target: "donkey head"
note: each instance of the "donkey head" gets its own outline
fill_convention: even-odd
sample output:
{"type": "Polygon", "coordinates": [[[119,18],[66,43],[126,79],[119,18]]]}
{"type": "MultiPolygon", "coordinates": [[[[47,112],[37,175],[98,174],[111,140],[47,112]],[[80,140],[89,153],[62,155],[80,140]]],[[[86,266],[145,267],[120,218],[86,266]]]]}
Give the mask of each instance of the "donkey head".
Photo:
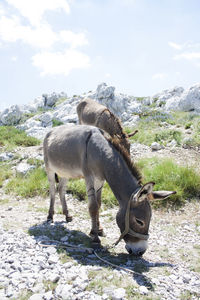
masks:
{"type": "Polygon", "coordinates": [[[125,248],[129,253],[138,256],[142,256],[147,249],[148,243],[147,244],[149,227],[152,213],[150,202],[151,200],[155,199],[159,200],[164,199],[177,192],[172,191],[159,191],[153,192],[153,188],[154,184],[153,182],[149,182],[140,188],[137,192],[132,194],[127,207],[125,209],[121,208],[118,213],[116,219],[117,219],[117,223],[122,233],[120,238],[118,241],[123,238],[126,244],[125,248]]]}

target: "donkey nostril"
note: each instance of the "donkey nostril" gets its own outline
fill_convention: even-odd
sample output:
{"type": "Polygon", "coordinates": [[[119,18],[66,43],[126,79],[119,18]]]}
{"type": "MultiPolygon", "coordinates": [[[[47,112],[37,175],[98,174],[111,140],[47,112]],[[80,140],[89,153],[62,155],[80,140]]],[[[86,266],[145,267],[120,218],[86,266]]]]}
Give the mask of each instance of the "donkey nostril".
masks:
{"type": "Polygon", "coordinates": [[[139,250],[137,253],[138,256],[142,256],[145,252],[146,251],[139,250]]]}
{"type": "Polygon", "coordinates": [[[128,249],[129,254],[132,254],[132,250],[130,249],[128,249]]]}

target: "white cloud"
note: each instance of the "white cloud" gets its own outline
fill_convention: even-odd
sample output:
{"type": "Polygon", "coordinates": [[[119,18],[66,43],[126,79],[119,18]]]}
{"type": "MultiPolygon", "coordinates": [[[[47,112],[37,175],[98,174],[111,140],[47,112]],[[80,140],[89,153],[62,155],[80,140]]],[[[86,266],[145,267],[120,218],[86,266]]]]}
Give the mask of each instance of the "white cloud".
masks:
{"type": "Polygon", "coordinates": [[[110,78],[111,76],[111,74],[110,73],[106,73],[105,76],[106,78],[110,78]]]}
{"type": "Polygon", "coordinates": [[[6,0],[8,4],[12,5],[13,6],[19,11],[22,16],[28,19],[31,25],[38,26],[42,21],[44,13],[49,10],[53,11],[58,10],[64,10],[65,14],[70,12],[70,8],[68,2],[69,1],[63,0],[6,0]]]}
{"type": "Polygon", "coordinates": [[[72,69],[82,68],[86,68],[90,66],[90,60],[88,56],[81,52],[74,49],[69,49],[62,53],[63,52],[42,52],[37,54],[32,57],[33,65],[40,69],[41,73],[39,73],[43,76],[48,75],[60,74],[64,75],[68,75],[72,69]]]}
{"type": "Polygon", "coordinates": [[[181,59],[192,60],[200,59],[200,52],[184,52],[186,53],[182,53],[175,56],[174,57],[175,60],[181,59]]]}
{"type": "Polygon", "coordinates": [[[181,50],[183,47],[184,46],[173,42],[168,42],[168,45],[173,48],[177,50],[181,50]]]}
{"type": "Polygon", "coordinates": [[[32,47],[39,52],[34,54],[32,58],[32,64],[36,67],[40,69],[42,75],[59,74],[68,75],[72,69],[87,68],[90,63],[89,56],[76,49],[79,47],[84,46],[89,44],[85,32],[76,33],[70,30],[62,30],[57,32],[53,30],[51,25],[45,19],[45,12],[49,10],[54,11],[61,10],[68,15],[70,11],[69,1],[63,0],[5,0],[10,6],[9,8],[5,6],[0,5],[0,46],[2,42],[12,43],[21,42],[32,47]],[[10,14],[10,7],[17,9],[17,13],[13,15],[10,14]],[[55,51],[60,47],[65,49],[61,52],[55,51]],[[24,17],[28,22],[24,23],[24,17]]]}
{"type": "Polygon", "coordinates": [[[17,60],[17,56],[12,56],[11,59],[11,61],[16,62],[17,60]]]}
{"type": "Polygon", "coordinates": [[[21,41],[29,45],[39,48],[46,48],[50,47],[57,41],[57,37],[55,32],[52,31],[51,27],[47,24],[41,24],[39,27],[33,28],[30,26],[25,26],[21,25],[20,18],[16,16],[14,16],[10,18],[3,16],[0,20],[0,38],[4,41],[8,42],[12,42],[21,41]]]}
{"type": "Polygon", "coordinates": [[[165,73],[157,73],[153,75],[152,78],[152,79],[156,80],[154,79],[163,79],[168,75],[165,73]]]}
{"type": "Polygon", "coordinates": [[[79,46],[87,45],[88,43],[88,41],[84,33],[75,33],[69,30],[62,30],[64,31],[60,31],[59,35],[60,41],[64,42],[65,43],[70,44],[72,48],[75,48],[79,46]]]}

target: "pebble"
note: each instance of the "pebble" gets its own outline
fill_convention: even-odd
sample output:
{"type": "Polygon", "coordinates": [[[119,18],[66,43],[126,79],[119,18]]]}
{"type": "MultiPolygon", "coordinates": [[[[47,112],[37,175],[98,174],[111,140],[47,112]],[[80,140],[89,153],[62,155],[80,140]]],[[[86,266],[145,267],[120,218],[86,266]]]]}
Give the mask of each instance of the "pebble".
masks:
{"type": "Polygon", "coordinates": [[[144,295],[148,294],[148,289],[144,286],[140,286],[139,288],[139,292],[144,295]]]}

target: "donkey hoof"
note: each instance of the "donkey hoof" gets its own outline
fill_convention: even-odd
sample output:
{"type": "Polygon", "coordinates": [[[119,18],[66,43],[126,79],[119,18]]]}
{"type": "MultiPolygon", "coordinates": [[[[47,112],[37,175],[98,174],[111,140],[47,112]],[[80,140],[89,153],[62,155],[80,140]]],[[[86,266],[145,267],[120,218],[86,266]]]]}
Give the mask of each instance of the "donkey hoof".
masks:
{"type": "Polygon", "coordinates": [[[48,216],[47,218],[47,222],[48,224],[53,223],[53,218],[48,216]]]}
{"type": "Polygon", "coordinates": [[[104,231],[102,230],[104,229],[99,229],[98,232],[98,236],[105,237],[106,235],[104,231]]]}
{"type": "Polygon", "coordinates": [[[72,221],[73,217],[72,219],[72,216],[66,216],[66,221],[67,223],[72,221]]]}
{"type": "Polygon", "coordinates": [[[99,252],[102,248],[101,244],[93,241],[92,240],[91,247],[97,251],[99,250],[99,252]]]}
{"type": "Polygon", "coordinates": [[[89,234],[92,240],[92,243],[97,244],[101,245],[100,244],[101,242],[97,234],[96,234],[91,231],[90,234],[89,234]]]}

